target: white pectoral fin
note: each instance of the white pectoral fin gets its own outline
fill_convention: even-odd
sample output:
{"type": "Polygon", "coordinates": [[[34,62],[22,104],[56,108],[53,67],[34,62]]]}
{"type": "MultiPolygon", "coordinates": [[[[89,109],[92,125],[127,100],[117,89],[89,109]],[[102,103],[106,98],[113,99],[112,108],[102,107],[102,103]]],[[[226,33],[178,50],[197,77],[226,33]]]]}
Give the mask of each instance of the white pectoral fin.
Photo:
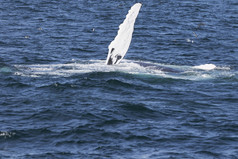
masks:
{"type": "Polygon", "coordinates": [[[141,7],[141,3],[138,3],[134,4],[128,12],[128,13],[125,20],[123,22],[119,27],[119,29],[117,35],[113,41],[112,41],[108,47],[109,48],[106,64],[111,65],[115,64],[119,64],[122,59],[123,59],[129,48],[131,42],[132,36],[134,29],[134,24],[137,17],[140,9],[141,7]]]}

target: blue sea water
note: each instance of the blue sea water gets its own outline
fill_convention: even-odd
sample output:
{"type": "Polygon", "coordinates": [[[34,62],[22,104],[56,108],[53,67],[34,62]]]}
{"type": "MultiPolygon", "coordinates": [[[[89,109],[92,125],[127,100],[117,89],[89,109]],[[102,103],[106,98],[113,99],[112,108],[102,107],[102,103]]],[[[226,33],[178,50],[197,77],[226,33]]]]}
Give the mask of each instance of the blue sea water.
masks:
{"type": "Polygon", "coordinates": [[[153,0],[149,1],[141,0],[143,5],[136,21],[132,42],[129,50],[122,63],[116,66],[108,66],[104,65],[107,54],[108,46],[117,34],[118,27],[122,22],[131,6],[138,1],[90,0],[66,0],[58,1],[36,0],[3,0],[0,4],[0,158],[6,159],[59,158],[88,158],[92,159],[115,158],[141,159],[176,158],[222,158],[238,159],[238,4],[237,0],[185,0],[181,1],[169,0],[153,0]],[[178,72],[169,72],[158,70],[157,65],[180,71],[178,72]],[[148,67],[138,66],[139,62],[146,63],[148,67]]]}

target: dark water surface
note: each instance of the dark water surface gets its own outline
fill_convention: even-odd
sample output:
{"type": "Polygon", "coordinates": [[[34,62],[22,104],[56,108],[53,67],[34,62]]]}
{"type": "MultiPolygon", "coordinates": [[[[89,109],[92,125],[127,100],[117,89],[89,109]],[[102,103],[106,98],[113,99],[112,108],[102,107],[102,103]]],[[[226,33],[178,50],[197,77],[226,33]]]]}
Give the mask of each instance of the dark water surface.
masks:
{"type": "Polygon", "coordinates": [[[147,159],[168,158],[238,158],[238,37],[238,0],[226,0],[185,0],[181,1],[169,0],[154,0],[148,1],[142,0],[143,5],[136,22],[131,45],[123,63],[117,66],[104,66],[108,46],[115,36],[119,25],[124,19],[130,7],[138,1],[90,0],[66,0],[58,1],[36,0],[3,0],[0,4],[0,158],[22,159],[41,158],[87,158],[94,159],[110,158],[147,159]],[[177,70],[182,70],[182,73],[167,73],[150,67],[151,63],[163,65],[177,70]],[[148,67],[139,66],[135,61],[146,62],[148,67]],[[203,68],[204,64],[211,64],[216,67],[211,69],[203,68]]]}

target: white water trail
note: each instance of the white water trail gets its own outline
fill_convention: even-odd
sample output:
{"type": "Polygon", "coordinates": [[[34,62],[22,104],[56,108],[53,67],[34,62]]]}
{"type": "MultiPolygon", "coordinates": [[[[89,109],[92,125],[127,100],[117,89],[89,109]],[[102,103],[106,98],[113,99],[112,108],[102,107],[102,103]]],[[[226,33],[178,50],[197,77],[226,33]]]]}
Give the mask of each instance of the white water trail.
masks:
{"type": "Polygon", "coordinates": [[[160,78],[182,79],[185,80],[201,80],[212,79],[220,77],[230,77],[236,75],[236,73],[231,71],[228,67],[219,67],[212,64],[208,64],[196,66],[190,66],[170,65],[148,62],[142,62],[150,65],[148,66],[143,66],[139,64],[142,61],[124,60],[118,65],[106,65],[104,60],[90,60],[88,61],[81,61],[65,64],[47,64],[25,65],[15,65],[16,70],[15,75],[34,77],[50,76],[57,77],[69,77],[73,75],[79,75],[87,73],[102,72],[102,73],[115,72],[119,72],[123,73],[144,76],[148,76],[160,78]],[[170,72],[164,71],[159,67],[163,67],[181,71],[179,72],[170,72]]]}

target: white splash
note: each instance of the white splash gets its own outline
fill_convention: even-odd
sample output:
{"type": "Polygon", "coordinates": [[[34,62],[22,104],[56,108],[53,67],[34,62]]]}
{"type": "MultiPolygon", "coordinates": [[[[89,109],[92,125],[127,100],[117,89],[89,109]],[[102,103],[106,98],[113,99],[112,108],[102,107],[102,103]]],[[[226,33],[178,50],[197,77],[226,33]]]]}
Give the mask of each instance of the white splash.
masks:
{"type": "Polygon", "coordinates": [[[216,68],[216,65],[212,64],[203,64],[205,65],[194,66],[193,68],[197,69],[206,70],[207,71],[212,70],[216,68]]]}
{"type": "Polygon", "coordinates": [[[6,132],[8,131],[1,132],[0,130],[0,137],[5,137],[3,138],[12,137],[14,135],[16,134],[12,132],[6,132]]]}
{"type": "MultiPolygon", "coordinates": [[[[70,76],[76,74],[82,74],[96,72],[122,72],[132,74],[150,74],[152,73],[148,69],[144,68],[138,64],[133,62],[129,60],[125,60],[119,65],[106,65],[104,60],[90,60],[88,61],[82,61],[66,64],[47,64],[27,65],[15,65],[18,71],[15,72],[15,75],[37,77],[45,75],[56,76],[66,76],[64,77],[70,76]]],[[[153,71],[154,73],[157,71],[153,71]]],[[[159,72],[158,70],[157,73],[159,72]]]]}

